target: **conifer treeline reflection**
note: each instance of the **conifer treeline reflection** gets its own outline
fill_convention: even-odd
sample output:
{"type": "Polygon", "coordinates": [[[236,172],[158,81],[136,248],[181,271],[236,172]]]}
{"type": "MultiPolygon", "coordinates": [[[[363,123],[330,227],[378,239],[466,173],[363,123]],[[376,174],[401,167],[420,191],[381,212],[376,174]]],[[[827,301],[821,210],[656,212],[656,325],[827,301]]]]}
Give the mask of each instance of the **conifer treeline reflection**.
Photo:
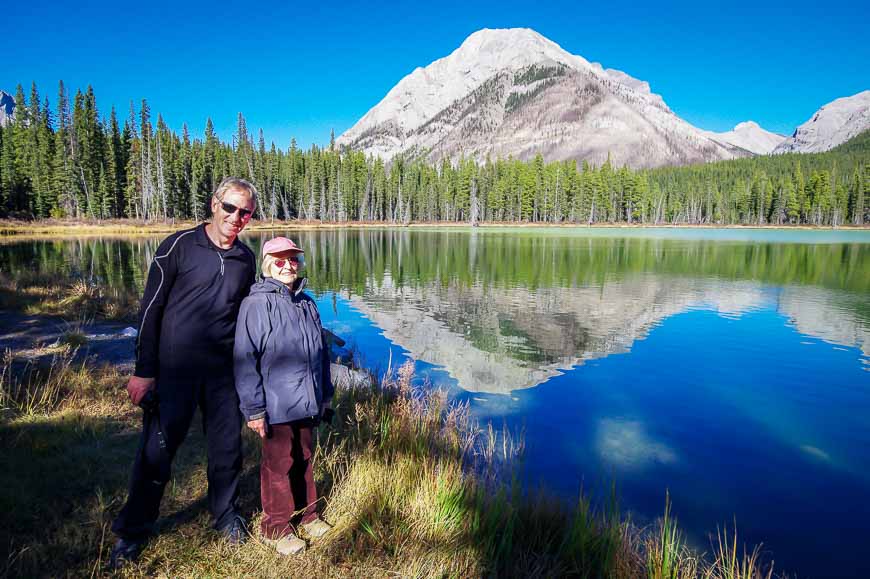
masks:
{"type": "Polygon", "coordinates": [[[308,273],[317,289],[345,289],[362,293],[368,283],[382,283],[387,271],[395,286],[422,284],[437,281],[443,284],[481,284],[502,287],[567,287],[597,283],[609,278],[642,273],[679,276],[710,277],[728,280],[751,280],[772,284],[804,284],[860,292],[870,292],[870,244],[806,244],[610,237],[604,238],[526,234],[510,232],[414,231],[385,229],[302,232],[296,234],[308,252],[308,273]]]}
{"type": "MultiPolygon", "coordinates": [[[[862,293],[870,293],[870,244],[858,243],[819,244],[576,236],[491,231],[387,229],[383,228],[288,232],[306,249],[306,266],[314,291],[347,290],[361,295],[372,282],[381,285],[387,275],[396,287],[436,282],[451,284],[536,288],[587,285],[638,273],[756,281],[775,285],[792,284],[813,285],[862,293]]],[[[115,290],[142,292],[146,271],[160,238],[91,238],[47,241],[33,240],[0,245],[0,268],[13,277],[29,274],[68,276],[98,281],[115,290]]],[[[244,238],[256,250],[272,233],[257,233],[244,238]]]]}

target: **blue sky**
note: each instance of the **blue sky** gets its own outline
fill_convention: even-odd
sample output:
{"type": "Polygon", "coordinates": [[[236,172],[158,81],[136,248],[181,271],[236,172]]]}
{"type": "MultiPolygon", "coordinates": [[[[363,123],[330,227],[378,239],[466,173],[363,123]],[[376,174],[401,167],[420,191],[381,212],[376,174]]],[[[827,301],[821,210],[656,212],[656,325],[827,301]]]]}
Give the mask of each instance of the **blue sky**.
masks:
{"type": "Polygon", "coordinates": [[[92,84],[103,114],[114,104],[125,117],[131,100],[145,99],[177,131],[185,121],[194,135],[200,136],[210,115],[222,139],[232,135],[238,111],[244,113],[251,131],[263,128],[266,138],[284,149],[293,135],[302,146],[327,143],[331,128],[339,135],[374,105],[406,74],[454,51],[469,34],[481,28],[531,27],[569,51],[649,82],[677,115],[702,128],[723,131],[744,120],[753,119],[769,130],[789,134],[823,104],[870,88],[870,44],[864,39],[870,17],[870,2],[689,2],[636,4],[616,2],[451,2],[260,2],[237,3],[153,1],[141,3],[90,2],[60,3],[14,2],[4,6],[4,63],[0,73],[0,89],[12,92],[20,81],[28,92],[31,80],[55,104],[58,80],[63,79],[71,91],[92,84]]]}

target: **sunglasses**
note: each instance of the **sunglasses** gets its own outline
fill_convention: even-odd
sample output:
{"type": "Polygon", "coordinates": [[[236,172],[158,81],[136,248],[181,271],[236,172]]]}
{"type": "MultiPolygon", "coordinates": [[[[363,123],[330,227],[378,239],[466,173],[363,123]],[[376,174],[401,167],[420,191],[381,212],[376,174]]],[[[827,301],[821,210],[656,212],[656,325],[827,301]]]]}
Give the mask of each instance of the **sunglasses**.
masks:
{"type": "Polygon", "coordinates": [[[234,214],[237,210],[241,219],[246,219],[252,215],[252,211],[247,209],[238,207],[230,203],[221,201],[221,206],[224,211],[229,214],[234,214]]]}
{"type": "Polygon", "coordinates": [[[293,256],[295,257],[291,257],[283,259],[279,259],[274,262],[275,266],[279,268],[283,268],[288,262],[298,266],[302,261],[301,257],[297,257],[293,256]]]}

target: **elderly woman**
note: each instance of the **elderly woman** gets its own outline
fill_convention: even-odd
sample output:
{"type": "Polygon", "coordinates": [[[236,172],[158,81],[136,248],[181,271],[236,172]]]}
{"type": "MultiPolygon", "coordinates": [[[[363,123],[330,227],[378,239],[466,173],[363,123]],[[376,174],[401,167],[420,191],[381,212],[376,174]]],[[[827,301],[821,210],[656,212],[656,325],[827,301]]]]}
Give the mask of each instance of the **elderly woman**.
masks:
{"type": "Polygon", "coordinates": [[[321,415],[330,407],[333,394],[327,348],[323,338],[320,317],[315,302],[303,292],[307,280],[299,275],[304,251],[288,238],[277,237],[265,243],[262,249],[262,280],[251,287],[250,295],[242,301],[237,324],[234,351],[235,384],[240,398],[240,407],[249,428],[257,433],[262,440],[261,491],[263,514],[261,529],[263,539],[284,555],[298,553],[306,549],[306,544],[296,533],[292,521],[297,512],[302,529],[312,540],[323,536],[332,527],[318,517],[316,510],[317,497],[312,469],[313,431],[321,415]]]}

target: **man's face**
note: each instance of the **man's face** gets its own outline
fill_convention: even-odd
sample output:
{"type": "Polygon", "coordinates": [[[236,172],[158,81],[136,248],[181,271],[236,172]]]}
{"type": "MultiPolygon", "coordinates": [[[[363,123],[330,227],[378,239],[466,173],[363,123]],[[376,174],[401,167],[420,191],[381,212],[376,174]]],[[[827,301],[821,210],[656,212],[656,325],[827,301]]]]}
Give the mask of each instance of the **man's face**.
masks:
{"type": "Polygon", "coordinates": [[[254,202],[246,190],[230,189],[225,194],[222,200],[212,197],[213,224],[223,238],[233,241],[250,221],[254,208],[254,202]]]}

